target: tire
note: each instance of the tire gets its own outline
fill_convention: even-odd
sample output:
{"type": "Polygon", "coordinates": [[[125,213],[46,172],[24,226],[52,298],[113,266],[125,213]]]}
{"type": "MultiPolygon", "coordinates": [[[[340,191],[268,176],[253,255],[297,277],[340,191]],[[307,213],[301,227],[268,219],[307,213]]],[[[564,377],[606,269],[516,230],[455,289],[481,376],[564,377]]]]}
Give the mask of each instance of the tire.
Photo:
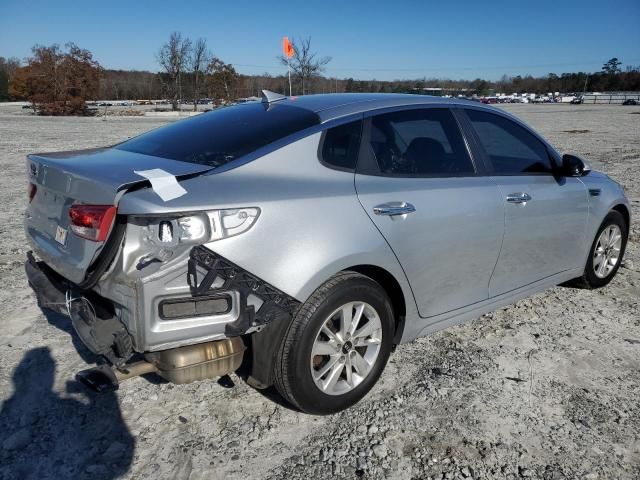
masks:
{"type": "Polygon", "coordinates": [[[394,326],[393,310],[389,298],[380,285],[371,279],[355,272],[346,271],[338,274],[317,289],[296,313],[283,341],[276,359],[274,376],[276,389],[287,401],[304,412],[322,415],[336,413],[353,405],[365,396],[374,385],[383,371],[393,346],[394,326]],[[341,331],[344,324],[342,319],[349,316],[349,311],[353,320],[359,319],[351,337],[341,331]],[[312,357],[312,351],[321,353],[312,357]],[[327,369],[326,374],[320,375],[327,369]]]}
{"type": "MultiPolygon", "coordinates": [[[[620,212],[614,210],[609,212],[603,221],[596,234],[590,249],[583,276],[575,280],[574,285],[590,289],[600,288],[608,284],[613,278],[617,272],[622,262],[626,246],[628,235],[628,227],[623,216],[620,212]],[[601,237],[606,230],[610,229],[616,232],[616,228],[620,236],[619,251],[611,250],[612,258],[617,258],[611,268],[602,268],[604,263],[597,261],[602,258],[597,255],[596,249],[602,250],[602,241],[601,237]]],[[[608,266],[613,262],[610,260],[607,264],[608,266]]]]}

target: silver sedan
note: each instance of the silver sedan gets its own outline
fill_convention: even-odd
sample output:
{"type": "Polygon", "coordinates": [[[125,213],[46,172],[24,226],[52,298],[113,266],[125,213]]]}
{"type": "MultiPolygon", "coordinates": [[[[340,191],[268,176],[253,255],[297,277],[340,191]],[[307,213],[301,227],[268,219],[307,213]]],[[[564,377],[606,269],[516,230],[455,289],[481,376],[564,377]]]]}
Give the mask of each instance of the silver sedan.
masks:
{"type": "Polygon", "coordinates": [[[358,94],[319,95],[287,98],[265,91],[264,101],[225,107],[147,133],[109,148],[28,156],[30,187],[25,229],[33,249],[25,268],[43,306],[63,305],[81,339],[93,351],[106,357],[112,366],[82,371],[80,379],[102,391],[133,375],[153,371],[178,384],[237,372],[258,389],[274,385],[285,399],[303,411],[325,415],[357,403],[378,380],[394,346],[478,316],[560,283],[593,288],[607,284],[615,276],[623,257],[630,224],[630,208],[621,186],[573,154],[561,154],[529,127],[501,110],[471,102],[412,95],[358,94]]]}

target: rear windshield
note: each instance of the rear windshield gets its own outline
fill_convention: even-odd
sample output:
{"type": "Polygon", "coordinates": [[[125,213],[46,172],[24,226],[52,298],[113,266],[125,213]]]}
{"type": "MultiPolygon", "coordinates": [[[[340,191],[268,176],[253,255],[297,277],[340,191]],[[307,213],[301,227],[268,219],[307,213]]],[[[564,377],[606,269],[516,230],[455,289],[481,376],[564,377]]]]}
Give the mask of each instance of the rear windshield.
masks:
{"type": "Polygon", "coordinates": [[[218,167],[280,139],[320,123],[317,114],[307,110],[282,104],[273,104],[269,105],[258,102],[244,104],[220,108],[149,132],[119,144],[115,148],[126,151],[215,167],[218,167]]]}

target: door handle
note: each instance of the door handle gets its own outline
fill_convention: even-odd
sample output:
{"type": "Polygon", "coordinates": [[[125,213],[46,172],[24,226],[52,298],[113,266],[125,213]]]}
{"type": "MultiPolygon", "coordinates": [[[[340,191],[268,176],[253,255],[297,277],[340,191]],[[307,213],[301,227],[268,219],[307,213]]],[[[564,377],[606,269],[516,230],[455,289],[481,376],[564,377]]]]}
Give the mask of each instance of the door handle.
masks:
{"type": "Polygon", "coordinates": [[[405,202],[388,202],[390,203],[381,204],[373,207],[373,210],[376,215],[392,216],[408,214],[416,211],[415,207],[411,203],[405,202]]]}
{"type": "Polygon", "coordinates": [[[517,204],[527,204],[525,203],[529,201],[533,198],[527,193],[521,192],[519,193],[514,193],[507,195],[506,200],[507,202],[517,204]]]}

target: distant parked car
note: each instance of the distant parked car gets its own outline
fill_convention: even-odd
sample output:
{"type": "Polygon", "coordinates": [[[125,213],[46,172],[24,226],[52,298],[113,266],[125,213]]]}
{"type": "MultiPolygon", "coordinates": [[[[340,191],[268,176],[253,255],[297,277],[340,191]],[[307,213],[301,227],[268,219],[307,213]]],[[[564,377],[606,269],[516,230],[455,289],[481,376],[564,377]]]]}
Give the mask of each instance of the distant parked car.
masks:
{"type": "Polygon", "coordinates": [[[20,108],[25,109],[32,109],[33,107],[33,105],[29,104],[25,105],[24,105],[20,108]]]}
{"type": "Polygon", "coordinates": [[[634,99],[627,99],[621,104],[626,106],[633,105],[638,105],[638,101],[634,99]]]}
{"type": "Polygon", "coordinates": [[[570,101],[570,104],[582,104],[583,102],[583,97],[581,96],[577,97],[576,97],[570,101]]]}
{"type": "Polygon", "coordinates": [[[246,379],[256,389],[275,385],[283,397],[305,412],[331,414],[355,404],[375,385],[395,345],[476,317],[571,279],[592,289],[610,283],[622,262],[630,225],[630,207],[621,186],[602,173],[592,171],[578,156],[559,153],[535,131],[504,111],[468,102],[420,95],[366,94],[313,95],[288,98],[267,92],[264,100],[219,109],[162,127],[108,148],[27,156],[29,188],[25,227],[31,248],[25,270],[42,306],[63,310],[88,348],[113,363],[86,371],[79,378],[97,388],[116,388],[118,380],[153,371],[178,384],[228,374],[247,361],[246,379]]]}

